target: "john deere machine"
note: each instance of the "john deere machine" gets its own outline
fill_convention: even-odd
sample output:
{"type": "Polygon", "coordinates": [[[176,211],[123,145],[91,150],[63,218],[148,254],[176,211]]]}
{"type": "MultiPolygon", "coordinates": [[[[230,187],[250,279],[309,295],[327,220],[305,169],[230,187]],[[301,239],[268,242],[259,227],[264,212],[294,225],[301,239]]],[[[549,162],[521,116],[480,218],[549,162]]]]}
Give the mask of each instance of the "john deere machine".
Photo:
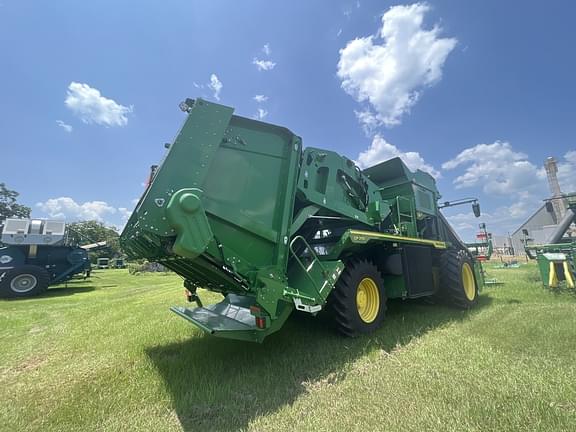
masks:
{"type": "Polygon", "coordinates": [[[576,194],[568,194],[562,198],[566,205],[566,210],[565,214],[547,240],[545,244],[534,244],[530,245],[529,233],[525,228],[524,233],[524,242],[526,252],[529,258],[537,260],[539,270],[542,280],[544,286],[548,288],[557,288],[562,285],[568,288],[576,288],[576,238],[572,237],[566,237],[565,234],[569,231],[572,224],[576,222],[576,194]]]}
{"type": "Polygon", "coordinates": [[[129,258],[143,258],[160,263],[183,277],[189,301],[196,303],[196,307],[172,307],[174,312],[209,333],[219,337],[258,341],[280,329],[292,312],[327,315],[343,335],[352,336],[375,331],[384,321],[387,299],[432,297],[460,308],[471,308],[477,303],[479,287],[483,284],[481,268],[438,210],[439,193],[432,176],[419,170],[412,173],[398,157],[361,171],[353,161],[330,151],[318,148],[303,148],[302,139],[285,128],[234,115],[232,108],[204,101],[188,99],[179,106],[188,114],[183,126],[158,167],[154,166],[148,186],[119,239],[129,258]],[[198,295],[198,287],[220,293],[225,297],[220,303],[204,306],[198,295]]]}
{"type": "Polygon", "coordinates": [[[2,233],[1,241],[5,246],[0,248],[0,297],[27,297],[40,294],[46,290],[49,286],[67,281],[75,275],[82,273],[87,277],[90,272],[90,263],[87,251],[105,246],[105,242],[95,243],[81,247],[72,244],[68,241],[66,223],[58,220],[28,219],[6,219],[2,233]]]}

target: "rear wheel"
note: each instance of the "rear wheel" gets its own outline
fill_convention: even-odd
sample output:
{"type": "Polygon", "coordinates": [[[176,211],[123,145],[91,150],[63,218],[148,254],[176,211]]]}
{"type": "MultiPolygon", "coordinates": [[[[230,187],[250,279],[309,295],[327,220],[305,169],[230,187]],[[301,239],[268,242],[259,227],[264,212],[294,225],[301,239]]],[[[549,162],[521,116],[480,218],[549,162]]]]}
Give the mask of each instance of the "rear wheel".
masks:
{"type": "Polygon", "coordinates": [[[448,303],[459,308],[468,309],[476,305],[478,297],[478,289],[473,269],[473,263],[466,251],[462,250],[454,251],[450,250],[443,253],[441,260],[439,297],[448,303]]]}
{"type": "Polygon", "coordinates": [[[348,262],[333,291],[330,295],[327,308],[331,315],[334,324],[337,330],[346,336],[353,337],[376,330],[381,324],[384,318],[386,309],[386,299],[382,277],[376,266],[368,260],[354,260],[348,262]]]}
{"type": "Polygon", "coordinates": [[[24,265],[8,271],[4,274],[0,282],[0,296],[5,297],[25,297],[37,295],[43,292],[48,288],[50,277],[48,272],[44,268],[32,265],[24,265]]]}

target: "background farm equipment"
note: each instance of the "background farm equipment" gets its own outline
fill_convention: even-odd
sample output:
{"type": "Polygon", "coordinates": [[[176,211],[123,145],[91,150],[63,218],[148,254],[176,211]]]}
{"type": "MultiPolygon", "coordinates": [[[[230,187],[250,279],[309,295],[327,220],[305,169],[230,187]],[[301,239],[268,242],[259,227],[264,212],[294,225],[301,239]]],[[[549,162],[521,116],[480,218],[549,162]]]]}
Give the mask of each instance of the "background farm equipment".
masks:
{"type": "MultiPolygon", "coordinates": [[[[477,261],[481,262],[485,262],[491,259],[493,251],[493,247],[492,234],[487,232],[486,225],[484,222],[479,225],[479,230],[476,236],[476,242],[466,243],[468,250],[477,261]]],[[[485,285],[501,285],[504,284],[495,278],[488,277],[485,268],[483,268],[484,282],[485,285]]]]}
{"type": "MultiPolygon", "coordinates": [[[[303,148],[301,139],[285,128],[233,115],[233,108],[189,98],[180,107],[188,114],[184,125],[159,166],[153,168],[149,184],[120,237],[121,245],[130,259],[142,258],[160,263],[183,277],[189,300],[198,304],[195,308],[173,307],[174,312],[215,336],[254,341],[260,341],[280,328],[294,310],[311,314],[326,313],[341,333],[352,336],[373,331],[383,322],[388,298],[415,298],[431,296],[461,308],[470,308],[476,304],[483,277],[481,267],[438,210],[439,193],[432,176],[422,171],[411,172],[398,157],[361,171],[354,162],[333,152],[318,148],[303,148]],[[223,294],[224,298],[219,304],[203,306],[197,292],[200,287],[223,294]]],[[[479,215],[479,207],[476,201],[473,208],[479,215]]]]}
{"type": "Polygon", "coordinates": [[[6,219],[1,238],[2,243],[7,246],[0,248],[0,297],[25,297],[39,294],[45,291],[48,286],[64,282],[78,274],[84,274],[86,278],[90,273],[90,263],[87,250],[93,250],[106,246],[105,242],[94,243],[83,247],[68,243],[66,225],[64,221],[32,219],[6,219]]]}
{"type": "Polygon", "coordinates": [[[576,241],[570,237],[565,237],[565,234],[571,229],[571,225],[576,222],[576,193],[565,196],[567,208],[565,215],[549,238],[546,244],[540,245],[529,245],[528,232],[524,232],[524,241],[526,253],[529,258],[537,260],[540,273],[544,287],[555,288],[564,285],[569,288],[575,288],[576,274],[576,241]]]}
{"type": "Polygon", "coordinates": [[[477,242],[467,243],[466,245],[470,253],[479,261],[487,261],[491,258],[493,251],[492,235],[486,231],[486,223],[480,223],[479,226],[479,231],[476,236],[477,242]]]}
{"type": "Polygon", "coordinates": [[[126,263],[124,259],[125,258],[114,258],[112,261],[112,268],[117,269],[122,269],[126,268],[126,263]]]}
{"type": "Polygon", "coordinates": [[[550,288],[556,288],[563,284],[568,288],[575,288],[576,272],[576,243],[571,244],[555,245],[548,245],[538,250],[537,257],[538,266],[544,286],[550,288]]]}
{"type": "Polygon", "coordinates": [[[106,257],[98,257],[96,263],[96,268],[99,269],[108,269],[110,266],[110,258],[106,257]]]}

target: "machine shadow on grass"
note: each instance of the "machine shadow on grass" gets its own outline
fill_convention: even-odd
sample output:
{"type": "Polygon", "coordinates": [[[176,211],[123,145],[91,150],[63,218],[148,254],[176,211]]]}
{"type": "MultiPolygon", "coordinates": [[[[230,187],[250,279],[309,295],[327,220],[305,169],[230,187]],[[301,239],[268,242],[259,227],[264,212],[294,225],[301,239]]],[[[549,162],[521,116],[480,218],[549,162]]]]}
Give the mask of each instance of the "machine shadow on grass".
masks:
{"type": "Polygon", "coordinates": [[[246,428],[253,419],[259,416],[274,412],[292,403],[312,385],[323,381],[336,382],[346,376],[353,361],[364,354],[382,349],[388,353],[401,348],[412,340],[447,324],[468,319],[481,309],[490,305],[492,299],[481,295],[477,308],[468,312],[414,302],[391,301],[383,327],[373,334],[353,339],[338,336],[322,319],[299,315],[293,316],[279,333],[272,335],[261,344],[194,335],[187,341],[147,348],[146,352],[164,380],[172,398],[173,407],[185,431],[210,430],[235,430],[246,428]]]}
{"type": "Polygon", "coordinates": [[[84,278],[77,277],[60,284],[55,285],[51,287],[39,296],[39,298],[46,298],[66,296],[91,292],[95,290],[94,284],[91,278],[84,279],[84,278]]]}
{"type": "Polygon", "coordinates": [[[84,285],[69,284],[67,285],[62,285],[50,288],[39,296],[38,298],[48,298],[66,296],[85,293],[90,292],[95,290],[94,286],[84,284],[84,285]]]}
{"type": "MultiPolygon", "coordinates": [[[[40,298],[57,297],[77,294],[89,292],[96,290],[94,282],[94,279],[100,279],[100,276],[92,276],[86,279],[82,278],[75,278],[64,283],[56,285],[50,288],[41,295],[40,298]]],[[[117,287],[117,284],[102,284],[97,282],[98,289],[113,288],[117,287]]]]}

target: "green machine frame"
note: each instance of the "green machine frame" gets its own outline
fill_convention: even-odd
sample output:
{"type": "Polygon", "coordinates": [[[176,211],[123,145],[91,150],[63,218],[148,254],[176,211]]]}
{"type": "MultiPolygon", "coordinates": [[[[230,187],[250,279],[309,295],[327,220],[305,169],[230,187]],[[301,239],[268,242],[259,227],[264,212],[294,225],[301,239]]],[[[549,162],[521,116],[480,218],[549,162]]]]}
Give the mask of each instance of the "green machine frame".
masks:
{"type": "Polygon", "coordinates": [[[422,171],[411,172],[398,157],[362,171],[350,160],[331,151],[310,147],[303,150],[302,139],[285,128],[234,115],[232,108],[198,99],[188,99],[180,106],[187,114],[186,121],[158,167],[154,167],[149,184],[121,235],[121,245],[128,256],[159,262],[184,277],[189,299],[198,307],[172,307],[175,313],[215,336],[259,342],[280,328],[293,310],[315,315],[325,309],[343,274],[348,275],[353,262],[363,260],[378,268],[383,278],[386,298],[412,298],[439,294],[442,263],[446,256],[463,250],[458,259],[468,261],[474,273],[476,292],[483,283],[481,265],[470,256],[466,248],[438,210],[437,202],[440,197],[433,178],[422,171]],[[198,287],[221,293],[225,297],[219,304],[203,306],[197,292],[198,287]]]}

